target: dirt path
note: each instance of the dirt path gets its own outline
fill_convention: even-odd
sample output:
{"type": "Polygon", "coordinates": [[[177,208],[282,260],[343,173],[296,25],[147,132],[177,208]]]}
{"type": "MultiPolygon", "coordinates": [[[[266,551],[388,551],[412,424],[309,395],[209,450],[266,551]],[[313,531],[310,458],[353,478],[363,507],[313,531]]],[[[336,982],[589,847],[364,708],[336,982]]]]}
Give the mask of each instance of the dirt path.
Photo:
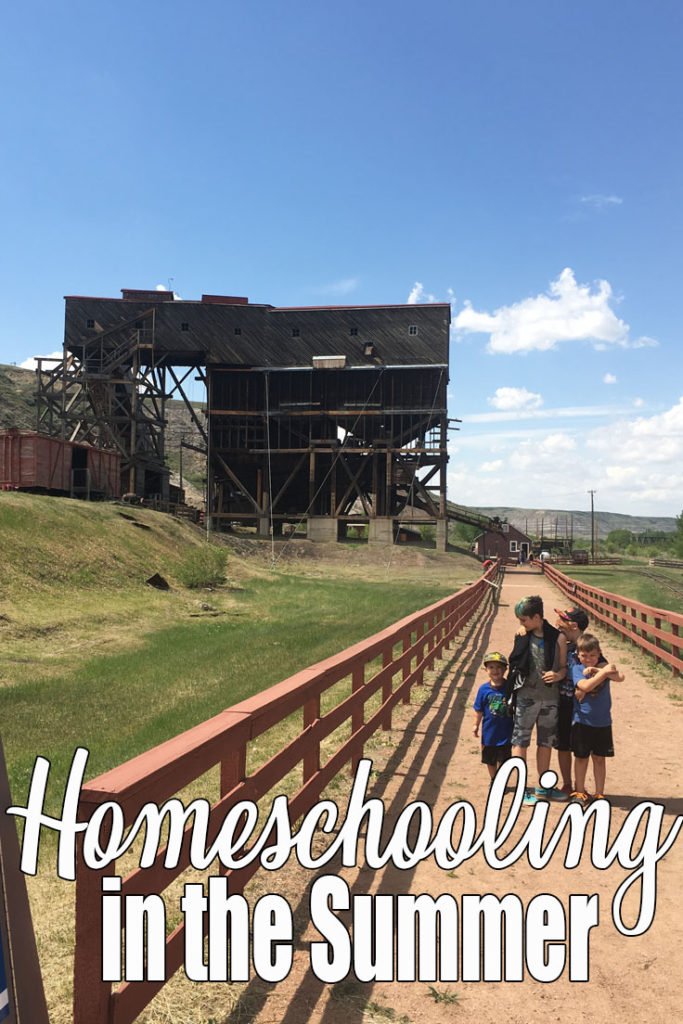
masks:
{"type": "MultiPolygon", "coordinates": [[[[598,872],[585,854],[578,869],[566,870],[559,855],[542,870],[532,870],[525,859],[504,870],[494,872],[479,854],[449,874],[429,859],[412,870],[386,869],[374,872],[366,868],[339,871],[353,893],[474,894],[518,894],[526,907],[535,894],[552,893],[568,908],[570,893],[600,894],[600,925],[591,932],[589,982],[570,983],[566,970],[557,981],[544,984],[526,976],[523,982],[437,982],[431,990],[427,982],[359,983],[352,977],[333,986],[320,983],[310,971],[309,944],[321,937],[308,921],[307,897],[303,897],[295,913],[304,926],[289,978],[273,987],[253,981],[240,1005],[253,1022],[348,1024],[386,1020],[407,1022],[475,1021],[479,1024],[530,1024],[543,1021],[599,1022],[607,1024],[682,1020],[683,1014],[676,981],[683,957],[683,918],[679,896],[683,872],[682,844],[680,839],[660,865],[657,910],[653,926],[641,937],[624,937],[615,930],[610,912],[613,895],[628,872],[619,865],[598,872]]],[[[509,652],[515,628],[514,603],[527,593],[541,593],[549,615],[567,602],[541,575],[522,570],[507,573],[498,610],[477,622],[461,640],[456,658],[442,671],[434,699],[396,719],[391,747],[372,794],[383,798],[390,824],[410,800],[428,801],[437,820],[451,802],[466,798],[481,814],[488,792],[488,774],[479,759],[478,741],[472,737],[472,699],[483,678],[480,659],[488,648],[509,652]]],[[[666,804],[665,830],[683,809],[683,782],[680,763],[683,746],[683,709],[628,666],[630,658],[603,634],[606,651],[628,671],[625,683],[613,686],[616,756],[608,767],[607,791],[613,808],[612,835],[638,801],[652,799],[666,804]]],[[[515,835],[520,835],[532,812],[522,807],[515,835]]],[[[548,825],[558,820],[563,805],[551,804],[548,825]]],[[[236,1011],[227,1022],[246,1019],[236,1011]]]]}

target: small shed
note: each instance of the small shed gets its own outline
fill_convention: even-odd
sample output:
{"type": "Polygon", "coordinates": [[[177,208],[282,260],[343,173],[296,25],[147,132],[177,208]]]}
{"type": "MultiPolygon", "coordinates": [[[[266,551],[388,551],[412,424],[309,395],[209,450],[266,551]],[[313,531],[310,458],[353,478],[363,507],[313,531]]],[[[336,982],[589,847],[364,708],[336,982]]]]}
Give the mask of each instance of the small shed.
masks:
{"type": "Polygon", "coordinates": [[[488,530],[478,536],[475,540],[473,546],[473,552],[483,559],[489,558],[493,559],[500,558],[503,563],[511,560],[526,562],[532,549],[531,539],[525,534],[510,524],[504,522],[499,530],[488,530]]]}

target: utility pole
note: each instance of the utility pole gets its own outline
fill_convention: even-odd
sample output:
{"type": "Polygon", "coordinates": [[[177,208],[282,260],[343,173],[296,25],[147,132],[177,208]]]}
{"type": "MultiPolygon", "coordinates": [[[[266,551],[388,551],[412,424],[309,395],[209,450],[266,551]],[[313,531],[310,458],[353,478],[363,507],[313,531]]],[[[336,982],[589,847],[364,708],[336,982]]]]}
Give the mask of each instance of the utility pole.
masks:
{"type": "Polygon", "coordinates": [[[595,529],[594,506],[594,498],[595,490],[590,490],[586,493],[589,493],[591,497],[591,562],[595,564],[595,529]]]}

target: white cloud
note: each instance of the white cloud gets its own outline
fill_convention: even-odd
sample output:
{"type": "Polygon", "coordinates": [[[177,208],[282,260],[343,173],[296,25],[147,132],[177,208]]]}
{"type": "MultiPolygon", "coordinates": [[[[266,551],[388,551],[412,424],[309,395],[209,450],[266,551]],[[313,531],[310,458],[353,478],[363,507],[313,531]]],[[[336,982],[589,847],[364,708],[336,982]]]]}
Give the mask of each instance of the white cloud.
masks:
{"type": "Polygon", "coordinates": [[[541,453],[553,456],[575,450],[577,446],[576,441],[574,437],[566,433],[559,432],[545,437],[539,447],[541,453]]]}
{"type": "Polygon", "coordinates": [[[493,396],[487,399],[488,403],[496,409],[502,411],[527,410],[539,408],[543,403],[542,395],[530,391],[524,387],[499,387],[493,396]]]}
{"type": "Polygon", "coordinates": [[[602,418],[609,416],[615,417],[621,414],[621,408],[604,405],[603,406],[565,407],[543,409],[530,407],[514,410],[479,413],[467,415],[465,420],[466,424],[505,422],[522,419],[532,419],[536,420],[555,419],[602,418]]]}
{"type": "Polygon", "coordinates": [[[613,194],[610,195],[598,194],[587,195],[581,196],[579,200],[583,205],[586,205],[598,210],[603,210],[615,206],[619,206],[623,204],[623,198],[613,194]]]}
{"type": "Polygon", "coordinates": [[[608,372],[603,375],[603,383],[610,385],[617,383],[617,377],[608,372]]]}
{"type": "Polygon", "coordinates": [[[639,515],[677,515],[683,504],[683,400],[682,396],[671,408],[651,416],[618,414],[613,410],[608,424],[592,425],[584,418],[577,423],[549,434],[535,425],[494,434],[485,431],[467,436],[465,430],[458,437],[460,452],[449,473],[449,496],[453,501],[477,505],[500,505],[503,492],[506,504],[536,509],[540,503],[550,509],[585,509],[589,507],[587,489],[596,489],[596,509],[639,515]],[[483,461],[491,451],[496,451],[496,462],[504,463],[493,480],[491,464],[483,461]]]}
{"type": "Polygon", "coordinates": [[[407,299],[407,304],[432,303],[437,301],[435,296],[430,293],[425,293],[423,284],[416,281],[407,299]]]}
{"type": "MultiPolygon", "coordinates": [[[[162,284],[157,284],[154,290],[160,292],[167,292],[172,290],[166,286],[162,284]]],[[[179,294],[173,291],[174,300],[180,300],[183,298],[179,294]]],[[[173,278],[170,278],[169,281],[173,281],[173,278]]]]}
{"type": "Polygon", "coordinates": [[[643,399],[640,397],[636,397],[633,401],[633,406],[636,408],[642,408],[645,404],[643,399]]]}
{"type": "Polygon", "coordinates": [[[495,461],[486,462],[482,463],[480,468],[482,472],[489,473],[496,472],[503,467],[503,460],[493,460],[495,461]]]}
{"type": "Polygon", "coordinates": [[[62,360],[63,356],[62,350],[51,352],[48,356],[43,355],[43,356],[30,357],[19,364],[20,367],[31,370],[37,370],[37,359],[41,358],[44,359],[53,359],[62,360]]]}
{"type": "Polygon", "coordinates": [[[613,299],[612,287],[606,280],[597,281],[594,290],[590,285],[578,284],[571,268],[565,268],[556,280],[551,282],[548,292],[524,299],[516,303],[496,309],[493,313],[479,312],[467,301],[455,318],[453,326],[457,334],[483,333],[489,335],[487,350],[495,354],[516,354],[555,349],[561,342],[590,341],[596,348],[619,347],[642,347],[658,344],[654,339],[646,337],[633,340],[629,337],[630,325],[617,317],[610,305],[613,299]]]}

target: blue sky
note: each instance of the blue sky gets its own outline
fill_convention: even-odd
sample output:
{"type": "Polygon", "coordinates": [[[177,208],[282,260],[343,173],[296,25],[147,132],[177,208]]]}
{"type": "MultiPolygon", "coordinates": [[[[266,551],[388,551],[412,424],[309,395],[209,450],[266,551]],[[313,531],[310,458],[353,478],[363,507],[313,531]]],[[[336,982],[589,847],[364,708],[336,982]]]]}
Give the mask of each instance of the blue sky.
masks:
{"type": "Polygon", "coordinates": [[[3,156],[0,172],[4,232],[0,361],[19,362],[61,347],[64,294],[118,295],[121,287],[169,286],[186,299],[209,293],[240,294],[277,305],[452,300],[450,414],[464,420],[451,445],[450,496],[464,503],[586,508],[593,487],[598,508],[641,514],[678,514],[683,506],[683,364],[677,299],[681,271],[682,149],[680,126],[683,9],[676,0],[561,3],[445,0],[326,3],[301,2],[75,2],[26,2],[5,10],[0,73],[3,156]]]}

